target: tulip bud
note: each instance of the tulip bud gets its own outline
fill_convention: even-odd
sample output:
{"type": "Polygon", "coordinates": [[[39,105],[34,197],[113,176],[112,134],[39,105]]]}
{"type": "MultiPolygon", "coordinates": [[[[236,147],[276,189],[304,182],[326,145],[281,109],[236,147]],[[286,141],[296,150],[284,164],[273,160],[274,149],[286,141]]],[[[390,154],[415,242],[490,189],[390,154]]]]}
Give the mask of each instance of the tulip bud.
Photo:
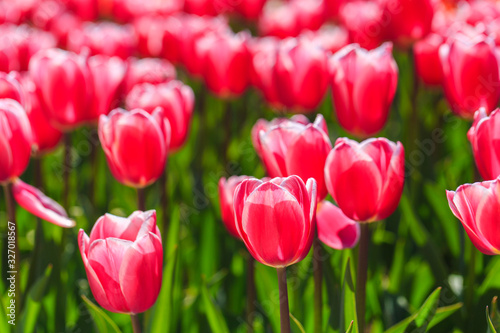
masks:
{"type": "Polygon", "coordinates": [[[395,143],[383,138],[369,139],[360,143],[346,138],[338,138],[334,148],[330,153],[326,161],[325,172],[325,178],[327,189],[347,217],[360,222],[370,222],[382,220],[391,215],[397,207],[402,193],[404,182],[404,149],[401,143],[395,143]]]}
{"type": "Polygon", "coordinates": [[[297,122],[289,121],[282,122],[277,125],[272,127],[266,132],[260,130],[261,157],[270,177],[284,177],[294,175],[300,176],[304,181],[311,177],[316,180],[318,192],[317,195],[319,201],[323,199],[327,196],[327,191],[324,179],[324,174],[325,162],[328,155],[332,148],[331,142],[325,130],[326,126],[323,116],[319,114],[313,124],[303,125],[297,122]]]}
{"type": "Polygon", "coordinates": [[[88,111],[92,101],[92,80],[86,57],[58,49],[49,49],[40,51],[32,58],[29,68],[30,75],[37,88],[37,92],[44,112],[51,123],[60,130],[69,131],[81,125],[88,120],[88,111]]]}
{"type": "Polygon", "coordinates": [[[482,107],[488,112],[492,111],[496,106],[500,99],[500,84],[499,63],[494,43],[492,39],[480,33],[468,33],[458,32],[448,39],[447,43],[442,45],[439,51],[443,73],[443,86],[445,94],[453,112],[462,117],[471,119],[475,111],[482,107]]]}
{"type": "Polygon", "coordinates": [[[318,203],[316,218],[318,237],[321,242],[334,249],[341,250],[354,247],[358,242],[360,235],[360,225],[354,221],[345,216],[341,209],[326,200],[318,203]]]}
{"type": "Polygon", "coordinates": [[[428,85],[441,85],[443,78],[443,74],[439,54],[439,48],[444,42],[444,38],[438,34],[432,33],[425,38],[415,43],[413,50],[414,54],[415,68],[417,74],[424,83],[428,85]]]}
{"type": "Polygon", "coordinates": [[[293,111],[298,111],[302,112],[313,111],[320,103],[324,97],[328,84],[328,61],[326,53],[323,49],[308,41],[302,41],[298,42],[292,39],[290,39],[282,43],[277,54],[276,63],[274,70],[274,79],[276,86],[277,93],[282,104],[293,111]]]}
{"type": "Polygon", "coordinates": [[[24,109],[17,101],[10,99],[0,99],[0,184],[9,182],[18,177],[24,172],[28,165],[31,153],[31,148],[33,141],[32,132],[28,118],[24,109]]]}
{"type": "Polygon", "coordinates": [[[236,238],[240,240],[240,236],[237,230],[235,222],[234,213],[233,200],[235,191],[237,186],[242,182],[247,179],[251,179],[251,177],[245,176],[232,176],[227,179],[225,178],[220,178],[218,185],[218,190],[220,206],[222,220],[226,228],[231,235],[236,238]]]}
{"type": "Polygon", "coordinates": [[[102,114],[99,120],[98,133],[109,167],[114,177],[121,183],[131,187],[142,188],[147,186],[156,181],[164,171],[165,167],[170,138],[170,126],[163,114],[163,110],[159,108],[150,114],[140,109],[129,111],[118,109],[113,110],[108,116],[102,114]]]}
{"type": "Polygon", "coordinates": [[[234,199],[234,204],[236,227],[240,236],[251,254],[255,259],[263,264],[274,267],[286,267],[302,260],[306,257],[311,247],[315,231],[314,221],[316,206],[316,184],[313,179],[309,179],[306,184],[298,176],[291,176],[287,178],[276,178],[265,182],[255,179],[244,180],[235,190],[234,199]]]}
{"type": "Polygon", "coordinates": [[[78,243],[91,291],[98,303],[107,310],[114,312],[136,314],[146,311],[154,305],[160,291],[162,282],[163,249],[160,232],[156,224],[156,211],[141,212],[137,211],[127,218],[107,214],[99,218],[92,229],[89,237],[81,228],[78,235],[78,243]]]}
{"type": "Polygon", "coordinates": [[[500,211],[500,187],[499,180],[497,179],[492,181],[488,181],[462,185],[455,191],[446,191],[449,205],[453,213],[461,222],[468,236],[476,248],[483,253],[489,255],[496,255],[500,254],[500,235],[498,232],[498,211],[500,211]]]}
{"type": "Polygon", "coordinates": [[[333,56],[330,63],[331,67],[332,90],[333,102],[339,122],[344,129],[351,133],[361,137],[365,137],[375,134],[383,128],[387,120],[390,107],[396,92],[398,77],[398,70],[397,65],[392,55],[392,43],[385,43],[375,50],[367,51],[354,44],[345,47],[333,56]]]}
{"type": "Polygon", "coordinates": [[[500,147],[497,146],[498,138],[495,136],[498,135],[498,131],[497,122],[500,126],[500,109],[495,109],[488,117],[485,109],[483,108],[476,112],[473,125],[468,132],[468,138],[472,146],[472,148],[476,165],[481,175],[484,180],[493,180],[500,176],[500,147]]]}
{"type": "Polygon", "coordinates": [[[135,85],[145,83],[157,84],[167,82],[176,78],[176,71],[174,66],[166,60],[151,58],[146,58],[140,59],[130,58],[129,65],[125,80],[125,91],[126,93],[130,92],[135,85]]]}
{"type": "Polygon", "coordinates": [[[194,106],[194,93],[190,87],[177,80],[169,81],[171,82],[154,85],[147,83],[136,85],[126,97],[126,105],[128,109],[140,108],[151,114],[158,106],[162,108],[164,112],[164,116],[168,119],[171,129],[170,152],[179,148],[185,143],[191,123],[194,106]]]}

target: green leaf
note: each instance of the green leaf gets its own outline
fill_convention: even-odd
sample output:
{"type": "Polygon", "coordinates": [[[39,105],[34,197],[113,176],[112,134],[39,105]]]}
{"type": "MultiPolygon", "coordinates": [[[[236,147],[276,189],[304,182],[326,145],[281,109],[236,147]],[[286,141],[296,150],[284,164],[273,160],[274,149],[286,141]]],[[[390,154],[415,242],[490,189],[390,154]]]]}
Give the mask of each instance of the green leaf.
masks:
{"type": "Polygon", "coordinates": [[[106,333],[110,332],[121,333],[120,329],[118,327],[105,312],[86,297],[86,296],[82,295],[81,297],[85,303],[94,322],[99,333],[106,333]]]}
{"type": "Polygon", "coordinates": [[[290,317],[292,320],[296,325],[301,333],[306,333],[306,332],[302,324],[301,324],[297,318],[295,318],[290,312],[290,317]]]}
{"type": "Polygon", "coordinates": [[[486,306],[486,316],[488,327],[487,333],[497,333],[497,331],[493,324],[492,319],[491,321],[490,315],[488,310],[488,306],[486,306]]]}
{"type": "Polygon", "coordinates": [[[262,308],[273,328],[274,332],[280,332],[280,318],[279,305],[278,282],[276,273],[276,269],[260,264],[256,264],[255,269],[255,283],[259,301],[260,300],[269,300],[268,304],[272,304],[272,306],[263,306],[262,308]]]}
{"type": "Polygon", "coordinates": [[[457,303],[452,305],[438,308],[434,317],[428,327],[428,329],[430,329],[438,324],[447,318],[454,313],[463,306],[463,303],[457,303]]]}
{"type": "Polygon", "coordinates": [[[355,321],[351,321],[351,322],[346,332],[347,333],[351,333],[353,332],[354,322],[355,321]]]}
{"type": "Polygon", "coordinates": [[[347,258],[347,261],[345,265],[344,278],[342,288],[340,312],[340,329],[342,330],[349,329],[346,327],[346,323],[350,322],[353,326],[352,331],[354,332],[358,332],[356,312],[356,307],[355,292],[353,280],[351,271],[350,258],[347,258]]]}
{"type": "Polygon", "coordinates": [[[204,280],[201,287],[201,295],[205,309],[206,315],[212,332],[229,333],[229,330],[227,326],[223,316],[220,310],[216,305],[212,299],[209,294],[204,280]]]}

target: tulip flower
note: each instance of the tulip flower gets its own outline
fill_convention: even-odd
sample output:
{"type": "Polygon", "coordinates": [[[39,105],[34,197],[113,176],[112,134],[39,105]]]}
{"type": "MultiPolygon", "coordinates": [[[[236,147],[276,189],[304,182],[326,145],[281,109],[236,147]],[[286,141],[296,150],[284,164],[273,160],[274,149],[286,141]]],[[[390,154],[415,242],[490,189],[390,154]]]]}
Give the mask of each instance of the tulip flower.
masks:
{"type": "Polygon", "coordinates": [[[500,148],[497,144],[498,140],[496,136],[498,132],[497,123],[500,123],[500,109],[496,109],[488,116],[485,109],[483,108],[476,112],[473,125],[468,132],[468,138],[472,146],[475,161],[478,169],[483,179],[488,180],[493,180],[500,176],[500,148]]]}
{"type": "Polygon", "coordinates": [[[447,191],[447,197],[450,208],[455,216],[459,219],[471,241],[478,250],[487,255],[496,255],[500,254],[500,236],[498,232],[498,215],[497,213],[500,209],[500,190],[499,179],[494,180],[462,185],[455,191],[447,191]]]}
{"type": "Polygon", "coordinates": [[[337,20],[339,15],[340,9],[344,6],[347,1],[345,0],[325,0],[325,12],[326,18],[333,20],[337,20]]]}
{"type": "Polygon", "coordinates": [[[117,106],[121,91],[123,87],[124,81],[126,75],[127,67],[126,63],[118,57],[111,57],[103,55],[97,55],[89,58],[88,63],[91,74],[93,85],[93,100],[92,107],[90,108],[88,117],[90,121],[97,122],[100,115],[109,113],[113,108],[117,106]]]}
{"type": "Polygon", "coordinates": [[[0,99],[0,184],[5,184],[10,182],[21,175],[27,167],[29,162],[33,141],[33,136],[30,124],[24,108],[16,101],[11,99],[0,99]]]}
{"type": "Polygon", "coordinates": [[[194,106],[194,94],[191,88],[179,81],[174,80],[167,83],[155,85],[147,83],[136,85],[126,97],[126,105],[128,109],[140,108],[151,114],[158,106],[162,108],[171,128],[171,137],[169,149],[172,151],[178,149],[185,143],[191,123],[194,106]]]}
{"type": "Polygon", "coordinates": [[[344,27],[338,26],[328,25],[324,25],[322,28],[316,31],[306,31],[299,35],[298,39],[304,39],[309,40],[324,49],[324,50],[333,54],[349,44],[349,36],[347,31],[344,27]]]}
{"type": "Polygon", "coordinates": [[[294,175],[300,176],[304,181],[310,178],[315,178],[317,185],[317,196],[319,201],[323,199],[327,196],[327,191],[324,179],[324,171],[326,158],[331,150],[332,146],[326,130],[326,125],[322,115],[318,115],[313,124],[303,125],[297,122],[289,121],[284,121],[277,125],[272,127],[266,132],[260,130],[259,137],[261,157],[270,177],[284,177],[294,175]]]}
{"type": "Polygon", "coordinates": [[[354,44],[347,46],[335,54],[331,59],[331,72],[333,103],[339,122],[344,129],[351,133],[361,137],[365,137],[375,134],[383,128],[387,120],[391,104],[395,95],[398,79],[398,70],[397,65],[392,55],[392,43],[385,43],[378,48],[370,51],[365,50],[354,44]]]}
{"type": "Polygon", "coordinates": [[[324,0],[292,0],[288,3],[293,7],[296,14],[297,23],[301,31],[306,29],[315,31],[321,27],[325,21],[325,5],[324,0]]]}
{"type": "Polygon", "coordinates": [[[306,184],[298,176],[291,176],[287,178],[275,178],[266,182],[255,179],[244,180],[235,190],[234,203],[236,229],[250,252],[257,261],[272,267],[286,267],[304,259],[311,247],[315,228],[314,221],[316,202],[316,183],[313,179],[309,179],[306,184]]]}
{"type": "Polygon", "coordinates": [[[32,58],[29,68],[30,75],[36,86],[42,109],[52,124],[59,129],[65,131],[71,130],[81,125],[88,120],[88,112],[92,99],[92,95],[93,91],[91,74],[87,62],[87,57],[58,49],[49,49],[40,51],[32,58]]]}
{"type": "Polygon", "coordinates": [[[299,42],[291,39],[282,43],[277,54],[276,63],[274,70],[274,79],[278,96],[282,104],[293,111],[311,111],[318,107],[324,96],[328,85],[328,61],[326,53],[323,49],[312,43],[304,40],[299,42]]]}
{"type": "Polygon", "coordinates": [[[12,72],[8,74],[0,71],[0,99],[11,99],[15,100],[22,105],[26,104],[25,103],[25,95],[20,83],[16,78],[16,76],[21,76],[16,72],[12,72]]]}
{"type": "Polygon", "coordinates": [[[144,188],[158,179],[164,171],[170,139],[170,126],[163,114],[163,110],[159,108],[150,114],[143,110],[137,109],[129,111],[118,109],[113,110],[108,116],[102,114],[99,120],[98,133],[109,167],[114,177],[121,183],[131,187],[144,188]]]}
{"type": "Polygon", "coordinates": [[[0,72],[4,72],[8,73],[8,72],[16,70],[20,70],[19,55],[18,50],[13,41],[11,37],[6,34],[4,29],[1,29],[0,25],[0,72]]]}
{"type": "Polygon", "coordinates": [[[482,107],[488,112],[494,110],[500,99],[500,84],[499,63],[493,39],[481,33],[468,33],[458,32],[448,39],[447,43],[443,44],[440,48],[439,52],[443,71],[443,86],[446,97],[453,112],[462,117],[471,119],[475,111],[482,107]]]}
{"type": "Polygon", "coordinates": [[[431,33],[425,38],[415,43],[413,48],[416,73],[423,82],[428,85],[441,85],[443,78],[443,73],[439,53],[439,48],[444,43],[444,39],[440,34],[431,33]]]}
{"type": "Polygon", "coordinates": [[[78,243],[91,291],[98,303],[107,310],[119,313],[137,314],[145,311],[153,306],[161,289],[162,277],[163,253],[161,235],[156,223],[156,211],[143,212],[137,211],[127,218],[123,218],[108,214],[100,217],[95,224],[89,236],[81,228],[78,235],[78,243]]]}
{"type": "Polygon", "coordinates": [[[325,180],[328,191],[346,216],[358,222],[370,222],[382,220],[391,215],[397,207],[402,193],[404,182],[404,148],[400,142],[395,143],[383,138],[365,140],[361,143],[345,138],[338,138],[334,148],[327,157],[325,168],[325,180]]]}
{"type": "Polygon", "coordinates": [[[294,7],[293,7],[286,2],[272,0],[265,5],[262,13],[259,19],[258,24],[259,35],[266,36],[273,36],[282,39],[289,37],[295,37],[299,34],[301,29],[298,24],[297,12],[294,7]]]}
{"type": "Polygon", "coordinates": [[[30,27],[24,24],[17,27],[13,33],[18,54],[19,60],[19,71],[28,71],[30,59],[40,50],[53,48],[57,46],[57,41],[51,33],[30,27]]]}
{"type": "Polygon", "coordinates": [[[167,82],[176,78],[176,71],[174,66],[166,60],[150,58],[137,59],[133,58],[129,60],[129,65],[125,80],[125,92],[128,93],[136,84],[147,83],[157,84],[167,82]]]}
{"type": "Polygon", "coordinates": [[[241,239],[236,227],[234,214],[233,201],[234,194],[237,186],[246,179],[250,179],[252,177],[244,176],[232,176],[227,179],[223,177],[219,181],[218,186],[218,190],[222,220],[226,228],[231,235],[237,239],[241,239]]]}
{"type": "Polygon", "coordinates": [[[318,237],[321,242],[334,249],[341,250],[354,247],[358,242],[360,235],[360,225],[354,221],[345,216],[341,209],[326,200],[318,203],[316,218],[318,237]]]}
{"type": "Polygon", "coordinates": [[[227,1],[234,5],[234,11],[244,18],[248,20],[253,20],[257,19],[260,15],[267,0],[244,0],[236,2],[227,1]]]}
{"type": "Polygon", "coordinates": [[[213,16],[217,15],[217,12],[214,5],[214,2],[210,0],[185,0],[184,3],[184,11],[188,13],[196,15],[201,17],[204,16],[213,16]]]}

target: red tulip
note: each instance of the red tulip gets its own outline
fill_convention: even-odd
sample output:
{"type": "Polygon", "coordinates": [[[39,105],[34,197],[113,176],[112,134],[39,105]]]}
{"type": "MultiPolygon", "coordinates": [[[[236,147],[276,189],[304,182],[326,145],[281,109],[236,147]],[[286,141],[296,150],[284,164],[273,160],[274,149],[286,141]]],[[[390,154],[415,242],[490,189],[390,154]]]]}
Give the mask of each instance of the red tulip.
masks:
{"type": "Polygon", "coordinates": [[[346,1],[347,0],[325,0],[325,14],[326,18],[333,20],[337,20],[339,15],[340,10],[346,1]]]}
{"type": "Polygon", "coordinates": [[[339,138],[327,159],[325,169],[325,181],[329,192],[347,217],[360,222],[370,222],[384,219],[391,215],[397,207],[402,193],[404,182],[404,149],[400,142],[395,143],[383,138],[369,139],[361,143],[345,138],[339,138]]]}
{"type": "Polygon", "coordinates": [[[15,41],[11,33],[13,28],[10,26],[0,26],[0,72],[8,72],[16,70],[20,70],[19,55],[18,49],[15,45],[15,41]]]}
{"type": "Polygon", "coordinates": [[[134,31],[130,25],[119,25],[115,23],[108,22],[98,23],[92,23],[88,22],[83,25],[82,29],[75,30],[70,33],[68,41],[68,49],[79,54],[84,48],[88,48],[93,56],[99,54],[112,57],[116,56],[124,60],[133,55],[136,47],[136,41],[134,31]]]}
{"type": "Polygon", "coordinates": [[[432,0],[421,0],[417,1],[413,0],[384,0],[384,17],[389,24],[388,27],[388,31],[392,40],[400,46],[405,47],[412,44],[416,41],[425,37],[431,30],[434,12],[432,0]]]}
{"type": "Polygon", "coordinates": [[[472,26],[480,24],[488,24],[492,21],[500,17],[500,8],[496,2],[497,1],[472,1],[468,2],[461,2],[458,7],[455,20],[462,21],[472,26]]]}
{"type": "Polygon", "coordinates": [[[274,69],[274,79],[276,86],[277,93],[282,104],[293,111],[313,111],[320,103],[325,95],[328,84],[328,61],[326,53],[323,49],[307,41],[296,42],[293,38],[282,43],[278,52],[276,62],[274,69]]]}
{"type": "Polygon", "coordinates": [[[233,201],[234,194],[237,186],[242,182],[247,179],[251,179],[251,177],[245,176],[232,176],[227,179],[223,178],[220,179],[218,185],[218,190],[220,206],[221,213],[223,222],[226,228],[231,235],[236,238],[240,240],[240,236],[236,227],[234,214],[233,201]]]}
{"type": "Polygon", "coordinates": [[[488,112],[494,110],[500,99],[500,84],[499,63],[493,39],[480,33],[468,33],[458,32],[448,39],[448,42],[440,47],[440,58],[444,76],[443,85],[446,97],[453,111],[458,115],[465,118],[471,118],[480,107],[484,107],[488,112]]]}
{"type": "Polygon", "coordinates": [[[185,0],[184,3],[184,11],[188,13],[200,16],[213,16],[217,15],[217,12],[214,5],[214,1],[208,0],[185,0]]]}
{"type": "Polygon", "coordinates": [[[397,65],[392,55],[392,43],[385,43],[378,48],[368,52],[356,45],[349,45],[334,55],[331,59],[331,70],[333,102],[339,123],[350,133],[363,137],[373,135],[383,128],[387,120],[390,107],[396,92],[398,77],[398,70],[397,65]]]}
{"type": "Polygon", "coordinates": [[[319,114],[313,124],[303,125],[297,122],[289,121],[284,121],[277,125],[272,127],[267,132],[259,131],[260,141],[261,157],[270,177],[284,177],[294,175],[300,176],[304,181],[310,178],[315,178],[317,185],[317,196],[319,201],[326,197],[327,191],[324,179],[324,174],[325,162],[328,155],[332,148],[326,129],[326,125],[323,116],[319,114]]]}
{"type": "Polygon", "coordinates": [[[98,2],[101,0],[68,0],[67,3],[68,9],[76,13],[79,18],[86,21],[94,21],[98,19],[98,2]]]}
{"type": "Polygon", "coordinates": [[[324,25],[322,28],[314,32],[312,31],[306,31],[299,36],[300,39],[305,39],[311,41],[322,48],[326,51],[331,52],[332,54],[337,52],[342,48],[349,44],[349,38],[347,30],[343,27],[339,26],[328,25],[324,25]]]}
{"type": "Polygon", "coordinates": [[[162,108],[171,128],[171,137],[169,149],[172,151],[178,149],[185,143],[191,123],[194,106],[194,93],[190,87],[177,80],[169,81],[171,82],[154,85],[146,83],[135,86],[127,96],[126,101],[126,105],[128,109],[132,109],[139,108],[151,113],[158,107],[162,108]]]}
{"type": "Polygon", "coordinates": [[[33,140],[32,132],[28,118],[24,109],[17,101],[10,99],[0,99],[0,183],[4,183],[9,182],[18,177],[24,172],[28,165],[30,157],[33,140]]]}
{"type": "Polygon", "coordinates": [[[137,59],[133,58],[129,61],[129,65],[125,81],[125,92],[128,93],[136,84],[146,83],[157,84],[167,82],[176,78],[176,71],[174,66],[166,60],[150,58],[137,59]]]}
{"type": "Polygon", "coordinates": [[[324,0],[291,0],[289,3],[293,8],[296,13],[297,23],[299,26],[300,30],[308,29],[311,30],[318,30],[322,26],[325,21],[325,5],[324,0]]]}
{"type": "Polygon", "coordinates": [[[255,259],[263,264],[277,268],[291,265],[304,259],[310,250],[315,231],[314,221],[316,205],[316,184],[313,179],[309,179],[306,184],[298,176],[291,176],[287,178],[275,178],[266,182],[255,179],[244,180],[235,190],[234,199],[234,204],[236,227],[240,236],[251,254],[255,259]]]}
{"type": "Polygon", "coordinates": [[[348,248],[353,248],[358,242],[360,235],[360,225],[354,221],[345,216],[341,209],[326,200],[318,203],[316,218],[318,237],[321,242],[334,249],[341,250],[348,248]]]}
{"type": "Polygon", "coordinates": [[[266,36],[272,36],[280,38],[294,37],[298,35],[301,29],[298,24],[298,20],[297,16],[298,14],[294,8],[286,2],[271,0],[264,7],[263,12],[259,19],[258,24],[259,35],[266,36]]]}
{"type": "Polygon", "coordinates": [[[461,185],[456,191],[447,191],[447,196],[449,205],[453,213],[461,222],[470,239],[477,249],[483,253],[489,255],[496,255],[500,254],[500,235],[498,232],[498,211],[500,211],[500,194],[499,179],[491,181],[479,182],[478,183],[461,185]]]}
{"type": "Polygon", "coordinates": [[[114,177],[120,182],[128,186],[139,188],[146,187],[158,179],[164,171],[170,139],[170,126],[163,114],[163,110],[159,108],[150,114],[140,109],[129,111],[118,109],[113,110],[108,116],[102,114],[99,120],[98,132],[100,141],[107,159],[108,165],[114,177]]]}
{"type": "Polygon", "coordinates": [[[267,0],[243,0],[236,2],[228,0],[230,3],[234,3],[234,11],[240,15],[248,20],[253,20],[257,19],[260,15],[267,0]]]}
{"type": "Polygon", "coordinates": [[[28,71],[30,59],[40,50],[53,48],[57,46],[57,41],[51,33],[36,29],[23,24],[15,29],[13,36],[18,51],[19,63],[19,71],[28,71]]]}
{"type": "Polygon", "coordinates": [[[246,45],[249,35],[245,33],[231,34],[222,34],[212,33],[206,35],[198,41],[201,48],[205,48],[203,64],[204,62],[203,76],[208,88],[219,97],[226,98],[243,94],[248,85],[250,78],[250,73],[249,69],[251,60],[249,51],[246,45]]]}
{"type": "Polygon", "coordinates": [[[92,80],[86,57],[58,49],[50,49],[40,51],[32,58],[29,68],[30,75],[37,88],[38,94],[42,108],[50,122],[59,129],[66,131],[71,130],[81,125],[88,120],[88,112],[92,99],[93,88],[92,87],[92,80]]]}
{"type": "Polygon", "coordinates": [[[118,57],[110,57],[102,55],[97,55],[89,58],[88,63],[92,78],[93,86],[94,90],[92,95],[94,96],[92,106],[89,111],[89,116],[90,121],[97,122],[101,114],[108,114],[113,108],[117,106],[120,95],[121,94],[127,69],[127,64],[118,57]]]}
{"type": "Polygon", "coordinates": [[[25,105],[25,96],[20,83],[15,76],[21,76],[16,72],[12,72],[8,74],[0,71],[0,99],[12,99],[18,102],[22,105],[25,105]]]}
{"type": "Polygon", "coordinates": [[[500,123],[500,109],[496,109],[488,116],[485,109],[483,108],[476,112],[473,125],[468,132],[468,138],[471,143],[476,164],[481,175],[486,180],[493,180],[500,176],[500,138],[496,137],[500,123]]]}
{"type": "Polygon", "coordinates": [[[424,83],[428,85],[441,85],[443,78],[443,74],[439,54],[439,48],[444,42],[444,38],[438,34],[432,33],[425,38],[415,43],[413,50],[414,54],[415,68],[417,74],[424,83]]]}
{"type": "Polygon", "coordinates": [[[25,183],[19,179],[13,181],[13,195],[17,203],[23,208],[34,215],[40,218],[63,228],[71,228],[76,225],[75,221],[69,219],[65,210],[55,201],[44,194],[36,188],[25,183]]]}
{"type": "Polygon", "coordinates": [[[78,242],[90,287],[96,301],[104,308],[112,312],[138,314],[145,311],[154,305],[161,288],[162,280],[163,251],[160,232],[156,224],[156,211],[141,212],[137,211],[127,218],[119,217],[107,214],[99,218],[92,229],[89,237],[81,228],[78,235],[78,242]]]}

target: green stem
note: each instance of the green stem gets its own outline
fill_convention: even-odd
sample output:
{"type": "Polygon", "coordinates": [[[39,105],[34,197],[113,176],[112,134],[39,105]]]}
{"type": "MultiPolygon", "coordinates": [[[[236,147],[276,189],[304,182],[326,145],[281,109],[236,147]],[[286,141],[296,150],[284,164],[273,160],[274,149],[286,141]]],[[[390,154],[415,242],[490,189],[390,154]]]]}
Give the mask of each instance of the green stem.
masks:
{"type": "Polygon", "coordinates": [[[358,323],[359,333],[365,333],[365,315],[366,293],[366,287],[368,264],[369,243],[370,239],[370,232],[368,223],[361,223],[361,233],[359,245],[358,260],[357,274],[356,285],[356,306],[358,323]]]}
{"type": "Polygon", "coordinates": [[[18,245],[18,227],[16,219],[16,206],[13,195],[12,188],[12,183],[8,183],[3,186],[4,190],[7,212],[8,218],[7,233],[8,237],[7,258],[9,260],[13,260],[13,265],[11,266],[11,261],[8,261],[8,266],[8,270],[14,272],[13,274],[15,281],[14,283],[15,287],[15,293],[14,297],[16,308],[16,313],[19,313],[21,309],[20,270],[20,259],[21,261],[20,253],[18,245]],[[14,237],[14,252],[12,255],[10,246],[11,242],[10,237],[14,237]]]}
{"type": "Polygon", "coordinates": [[[146,208],[145,201],[145,189],[143,188],[137,188],[137,204],[138,210],[143,211],[145,211],[145,206],[146,208]]]}
{"type": "Polygon", "coordinates": [[[319,237],[315,237],[313,244],[313,254],[314,288],[314,333],[321,333],[323,320],[322,309],[323,304],[322,299],[322,264],[321,259],[322,253],[321,244],[318,238],[319,237]]]}
{"type": "Polygon", "coordinates": [[[279,289],[280,313],[281,333],[291,333],[290,326],[290,318],[288,297],[287,284],[286,271],[286,267],[278,267],[277,270],[279,289]]]}
{"type": "Polygon", "coordinates": [[[160,201],[162,208],[163,215],[162,216],[162,228],[163,240],[164,244],[166,243],[168,228],[169,228],[169,224],[168,201],[168,173],[167,175],[168,170],[164,170],[164,171],[159,180],[160,192],[160,201]]]}
{"type": "Polygon", "coordinates": [[[133,331],[133,333],[141,333],[141,326],[138,314],[132,314],[130,315],[133,331]]]}
{"type": "Polygon", "coordinates": [[[247,322],[248,324],[247,329],[247,333],[253,333],[253,324],[255,308],[256,293],[255,288],[255,261],[253,257],[248,253],[247,264],[247,322]]]}

